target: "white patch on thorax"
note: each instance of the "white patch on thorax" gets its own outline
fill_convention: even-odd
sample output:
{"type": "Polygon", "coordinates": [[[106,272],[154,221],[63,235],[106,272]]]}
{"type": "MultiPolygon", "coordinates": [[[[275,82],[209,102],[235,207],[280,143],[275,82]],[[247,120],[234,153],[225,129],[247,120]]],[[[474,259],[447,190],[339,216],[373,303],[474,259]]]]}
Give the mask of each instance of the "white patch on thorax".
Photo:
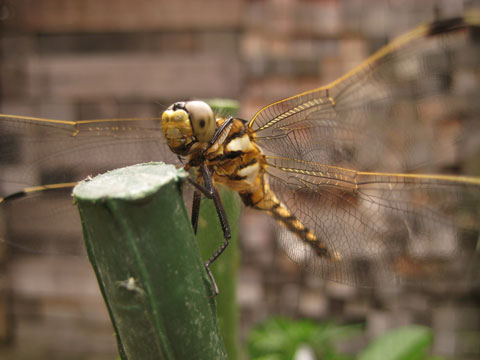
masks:
{"type": "Polygon", "coordinates": [[[237,171],[237,175],[241,176],[242,177],[246,177],[245,181],[246,181],[253,184],[254,181],[258,174],[259,170],[259,163],[257,162],[253,164],[243,168],[237,171]]]}
{"type": "Polygon", "coordinates": [[[245,152],[253,150],[253,147],[249,137],[247,133],[241,137],[236,138],[232,140],[227,144],[226,149],[231,152],[237,151],[241,151],[245,152]]]}

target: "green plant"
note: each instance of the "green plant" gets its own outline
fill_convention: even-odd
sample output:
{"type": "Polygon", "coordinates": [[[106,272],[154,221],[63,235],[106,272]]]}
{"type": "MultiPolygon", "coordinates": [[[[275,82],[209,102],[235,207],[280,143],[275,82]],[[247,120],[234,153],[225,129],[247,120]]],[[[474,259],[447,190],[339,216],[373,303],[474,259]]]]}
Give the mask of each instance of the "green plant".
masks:
{"type": "Polygon", "coordinates": [[[438,360],[442,359],[428,354],[433,338],[433,334],[430,328],[414,325],[394,329],[374,339],[361,351],[355,355],[349,355],[339,352],[336,347],[337,343],[347,340],[360,333],[361,327],[357,325],[344,325],[340,326],[327,323],[318,323],[308,320],[292,320],[280,317],[275,317],[268,320],[251,330],[247,342],[249,357],[253,360],[292,360],[300,347],[305,346],[311,349],[317,360],[438,360]]]}
{"type": "Polygon", "coordinates": [[[306,345],[311,348],[317,359],[338,360],[343,360],[352,359],[352,357],[341,353],[337,351],[335,344],[339,339],[347,339],[359,333],[360,326],[356,325],[351,325],[341,326],[325,323],[320,324],[309,320],[292,320],[280,317],[269,319],[262,324],[253,329],[248,336],[248,351],[250,359],[273,360],[291,360],[301,345],[306,345]]]}
{"type": "Polygon", "coordinates": [[[414,325],[412,325],[392,330],[376,338],[362,351],[357,355],[357,360],[426,360],[441,359],[438,357],[433,357],[428,354],[429,347],[431,346],[433,338],[432,330],[426,327],[414,325]]]}

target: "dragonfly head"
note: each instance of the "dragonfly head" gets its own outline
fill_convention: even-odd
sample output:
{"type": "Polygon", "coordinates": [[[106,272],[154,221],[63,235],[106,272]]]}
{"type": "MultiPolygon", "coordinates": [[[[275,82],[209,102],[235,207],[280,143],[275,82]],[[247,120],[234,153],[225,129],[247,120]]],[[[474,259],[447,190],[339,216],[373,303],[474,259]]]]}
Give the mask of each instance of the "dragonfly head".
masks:
{"type": "Polygon", "coordinates": [[[192,146],[196,144],[202,144],[206,143],[212,138],[216,128],[216,121],[212,110],[209,105],[202,101],[190,101],[186,102],[177,102],[169,106],[162,114],[162,130],[168,145],[173,152],[180,155],[186,155],[192,152],[192,146]]]}

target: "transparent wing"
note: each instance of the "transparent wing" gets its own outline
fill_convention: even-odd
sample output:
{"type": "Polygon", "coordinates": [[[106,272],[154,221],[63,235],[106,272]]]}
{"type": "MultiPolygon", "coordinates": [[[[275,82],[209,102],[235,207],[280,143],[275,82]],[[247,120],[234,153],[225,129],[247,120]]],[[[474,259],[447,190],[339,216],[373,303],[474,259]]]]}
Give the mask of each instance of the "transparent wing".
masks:
{"type": "Polygon", "coordinates": [[[113,119],[80,121],[76,122],[5,115],[0,115],[0,196],[6,199],[0,209],[6,212],[6,225],[9,230],[8,243],[23,250],[45,253],[78,253],[81,248],[81,229],[77,213],[71,195],[71,190],[75,183],[89,176],[119,167],[150,161],[179,162],[166,145],[161,129],[160,119],[113,119]],[[19,226],[24,222],[29,226],[19,226]]]}
{"type": "Polygon", "coordinates": [[[447,160],[452,154],[450,147],[460,140],[459,135],[454,133],[449,144],[440,144],[444,149],[439,154],[438,143],[434,142],[440,134],[435,132],[443,129],[455,132],[456,122],[465,122],[463,128],[469,131],[469,126],[474,126],[478,115],[478,72],[479,44],[473,42],[476,28],[472,24],[480,24],[476,18],[450,20],[433,25],[424,25],[398,38],[341,78],[326,86],[279,101],[263,108],[252,119],[248,125],[256,132],[257,140],[265,151],[281,156],[341,166],[375,170],[392,171],[417,170],[422,167],[447,160]]]}
{"type": "Polygon", "coordinates": [[[4,215],[6,229],[8,236],[0,237],[1,240],[10,246],[9,250],[28,254],[32,253],[47,256],[55,255],[70,256],[85,255],[83,246],[82,233],[79,214],[74,204],[71,194],[73,186],[67,186],[61,189],[43,190],[31,192],[0,204],[0,209],[4,215]]]}
{"type": "Polygon", "coordinates": [[[417,282],[433,281],[459,284],[463,281],[479,283],[478,255],[476,248],[479,237],[480,189],[480,178],[437,175],[397,174],[361,172],[314,163],[275,157],[267,157],[269,181],[272,188],[283,203],[327,245],[335,260],[327,260],[316,255],[311,248],[286,230],[280,234],[281,245],[292,259],[309,270],[320,273],[330,279],[345,283],[366,286],[382,283],[417,282]]]}
{"type": "Polygon", "coordinates": [[[160,125],[160,119],[112,119],[79,121],[77,122],[4,115],[0,115],[0,178],[3,187],[1,195],[7,194],[27,186],[57,182],[69,182],[82,180],[88,175],[96,175],[98,172],[141,162],[166,160],[171,161],[177,160],[165,144],[160,125]]]}
{"type": "Polygon", "coordinates": [[[479,45],[474,43],[477,18],[469,17],[448,20],[422,26],[398,38],[341,78],[326,86],[272,104],[259,111],[250,122],[258,143],[269,157],[267,172],[272,188],[298,218],[313,230],[340,257],[337,263],[327,264],[310,254],[309,249],[285,231],[281,236],[284,248],[293,259],[311,269],[328,274],[329,278],[348,283],[371,285],[372,277],[365,277],[358,265],[390,280],[402,279],[401,271],[433,276],[461,274],[476,255],[471,243],[478,239],[478,216],[480,186],[478,178],[423,176],[410,174],[446,172],[467,173],[479,150],[478,98],[480,94],[478,80],[479,45]],[[351,176],[349,182],[339,181],[338,176],[351,176]],[[452,258],[459,267],[454,272],[452,258]],[[462,264],[465,255],[471,260],[462,264]],[[471,219],[465,222],[458,219],[471,219]]]}

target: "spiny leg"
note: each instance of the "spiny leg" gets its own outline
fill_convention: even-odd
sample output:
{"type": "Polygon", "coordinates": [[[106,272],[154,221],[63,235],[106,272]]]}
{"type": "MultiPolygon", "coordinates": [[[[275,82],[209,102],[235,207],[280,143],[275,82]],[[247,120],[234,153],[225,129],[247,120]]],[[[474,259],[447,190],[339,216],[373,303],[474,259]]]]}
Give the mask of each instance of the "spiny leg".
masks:
{"type": "Polygon", "coordinates": [[[219,193],[213,183],[212,176],[209,170],[205,164],[202,164],[200,168],[204,184],[203,186],[190,178],[188,178],[189,182],[196,188],[194,195],[194,207],[198,206],[198,210],[192,209],[192,224],[195,231],[198,224],[198,220],[200,200],[196,199],[195,193],[202,193],[208,198],[213,200],[215,205],[222,229],[224,236],[224,242],[208,260],[205,264],[205,266],[208,275],[214,287],[215,295],[218,295],[219,290],[209,266],[222,254],[229,244],[231,233],[226,213],[223,206],[219,193]],[[196,219],[193,218],[194,214],[196,219]],[[195,214],[193,212],[195,210],[195,214]]]}
{"type": "Polygon", "coordinates": [[[197,233],[198,223],[200,208],[201,198],[202,194],[199,190],[195,190],[193,196],[192,206],[191,221],[193,229],[195,234],[197,233]]]}

